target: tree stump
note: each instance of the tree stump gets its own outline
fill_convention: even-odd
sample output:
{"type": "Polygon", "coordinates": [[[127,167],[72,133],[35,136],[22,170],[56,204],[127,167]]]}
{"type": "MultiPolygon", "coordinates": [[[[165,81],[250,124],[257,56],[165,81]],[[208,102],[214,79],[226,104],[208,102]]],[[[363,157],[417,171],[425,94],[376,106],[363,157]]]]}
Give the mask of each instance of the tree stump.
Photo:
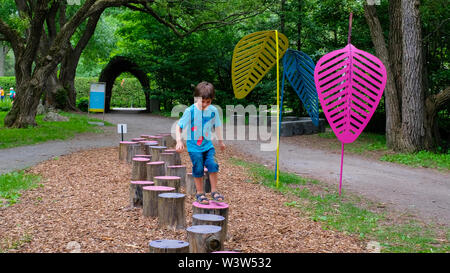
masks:
{"type": "Polygon", "coordinates": [[[143,205],[143,187],[146,186],[150,186],[154,184],[154,182],[150,181],[130,181],[130,189],[129,193],[130,201],[130,207],[135,208],[141,208],[143,205]]]}
{"type": "Polygon", "coordinates": [[[132,167],[131,180],[137,181],[142,180],[148,180],[147,177],[147,169],[146,164],[150,162],[150,159],[146,158],[138,157],[134,157],[132,163],[132,167]]]}
{"type": "Polygon", "coordinates": [[[185,207],[184,203],[186,195],[181,193],[162,193],[158,195],[158,226],[161,228],[166,228],[174,230],[177,229],[186,229],[185,207]]]}
{"type": "Polygon", "coordinates": [[[141,150],[143,155],[144,154],[151,155],[150,147],[153,146],[155,146],[159,143],[155,141],[144,140],[146,141],[139,141],[139,142],[141,146],[141,150]]]}
{"type": "Polygon", "coordinates": [[[226,224],[225,219],[223,216],[212,214],[194,214],[192,217],[192,225],[214,225],[219,226],[222,228],[221,235],[221,241],[224,242],[226,241],[226,233],[227,227],[224,225],[226,224]]]}
{"type": "Polygon", "coordinates": [[[127,148],[127,155],[126,159],[127,163],[128,163],[132,164],[132,160],[136,154],[141,154],[140,145],[138,142],[134,142],[134,143],[128,145],[127,148]]]}
{"type": "Polygon", "coordinates": [[[127,161],[127,157],[129,149],[128,146],[130,146],[132,144],[137,144],[136,142],[126,141],[121,141],[119,144],[119,160],[122,161],[126,162],[127,161]]]}
{"type": "Polygon", "coordinates": [[[170,166],[175,165],[175,155],[174,153],[170,153],[162,152],[161,154],[160,152],[159,159],[160,161],[164,161],[165,162],[166,174],[167,172],[167,166],[170,166]]]}
{"type": "Polygon", "coordinates": [[[216,202],[211,200],[208,205],[204,205],[197,202],[193,202],[193,215],[196,214],[212,214],[219,215],[225,218],[223,226],[224,230],[223,231],[224,236],[227,236],[227,230],[228,216],[229,206],[227,203],[221,202],[223,203],[216,202]]]}
{"type": "Polygon", "coordinates": [[[159,240],[155,240],[150,242],[149,245],[149,253],[189,253],[189,243],[184,241],[176,240],[170,240],[163,239],[159,240]]]}
{"type": "Polygon", "coordinates": [[[143,215],[146,217],[157,217],[158,215],[158,195],[162,193],[172,192],[176,189],[171,187],[155,186],[146,186],[144,187],[143,188],[143,215]]]}
{"type": "Polygon", "coordinates": [[[140,138],[148,139],[148,138],[152,136],[150,135],[141,135],[140,138]]]}
{"type": "Polygon", "coordinates": [[[180,177],[180,187],[185,188],[186,188],[186,166],[184,165],[175,165],[171,166],[167,166],[166,169],[166,175],[171,176],[176,176],[180,177]]]}
{"type": "Polygon", "coordinates": [[[174,165],[182,165],[181,160],[181,158],[180,153],[176,152],[176,149],[167,149],[163,152],[168,153],[174,153],[175,159],[175,161],[174,165]]]}
{"type": "Polygon", "coordinates": [[[181,178],[177,176],[154,176],[153,178],[153,182],[154,180],[156,186],[164,186],[176,188],[175,189],[176,192],[180,192],[180,182],[181,178]]]}
{"type": "Polygon", "coordinates": [[[211,252],[223,250],[223,241],[221,241],[221,227],[213,225],[195,225],[187,228],[187,236],[189,244],[189,249],[191,253],[211,253],[211,252]]]}
{"type": "Polygon", "coordinates": [[[165,138],[159,135],[155,135],[157,136],[153,136],[151,139],[154,141],[158,141],[158,146],[166,146],[165,140],[163,139],[165,138]]]}
{"type": "Polygon", "coordinates": [[[131,140],[135,142],[144,141],[147,139],[143,138],[132,138],[131,140]]]}
{"type": "Polygon", "coordinates": [[[168,147],[162,146],[150,146],[152,158],[155,161],[160,161],[160,156],[159,158],[160,153],[162,153],[168,147]]]}
{"type": "Polygon", "coordinates": [[[166,174],[165,170],[165,166],[163,161],[154,161],[146,164],[147,170],[147,180],[154,181],[154,177],[157,176],[163,176],[166,174]]]}
{"type": "Polygon", "coordinates": [[[191,195],[195,195],[196,193],[196,188],[194,178],[192,175],[192,173],[187,173],[186,175],[185,186],[185,190],[186,194],[191,195]]]}
{"type": "Polygon", "coordinates": [[[159,135],[162,136],[164,140],[164,146],[170,147],[174,147],[176,145],[176,141],[172,136],[170,133],[164,133],[159,135]]]}
{"type": "Polygon", "coordinates": [[[140,155],[135,155],[135,158],[146,158],[150,160],[151,162],[151,155],[145,154],[138,154],[140,155]]]}

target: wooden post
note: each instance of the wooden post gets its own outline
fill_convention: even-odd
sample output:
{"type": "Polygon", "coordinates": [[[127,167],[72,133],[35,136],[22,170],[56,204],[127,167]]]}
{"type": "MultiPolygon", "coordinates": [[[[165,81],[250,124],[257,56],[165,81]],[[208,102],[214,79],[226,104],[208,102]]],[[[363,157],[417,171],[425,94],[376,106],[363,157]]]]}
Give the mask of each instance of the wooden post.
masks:
{"type": "Polygon", "coordinates": [[[155,240],[150,242],[149,245],[149,253],[189,253],[189,243],[184,241],[176,240],[170,240],[163,239],[159,240],[155,240]]]}
{"type": "Polygon", "coordinates": [[[150,181],[130,181],[130,189],[129,193],[130,201],[130,207],[135,207],[139,208],[142,207],[143,203],[143,189],[141,189],[145,186],[150,186],[154,184],[154,182],[150,181]]]}
{"type": "Polygon", "coordinates": [[[140,155],[135,155],[135,158],[146,158],[150,160],[151,162],[151,155],[145,154],[138,154],[140,155]]]}
{"type": "Polygon", "coordinates": [[[214,225],[219,226],[222,228],[221,235],[221,241],[224,242],[226,241],[226,233],[225,233],[227,229],[226,226],[225,219],[223,216],[212,214],[194,214],[192,217],[192,225],[214,225]]]}
{"type": "Polygon", "coordinates": [[[154,161],[146,164],[147,172],[147,180],[154,181],[154,177],[157,176],[163,176],[166,174],[165,170],[165,166],[163,161],[154,161]]]}
{"type": "Polygon", "coordinates": [[[221,241],[221,227],[213,225],[195,225],[187,228],[187,236],[189,244],[189,248],[191,253],[211,253],[211,252],[223,250],[223,241],[221,241]]]}
{"type": "Polygon", "coordinates": [[[133,138],[130,140],[137,142],[141,141],[145,141],[147,139],[143,138],[133,138]]]}
{"type": "Polygon", "coordinates": [[[224,202],[219,203],[221,202],[210,201],[208,205],[204,205],[197,202],[193,202],[193,215],[196,214],[212,214],[219,215],[225,218],[223,226],[224,230],[223,231],[224,236],[227,236],[227,230],[228,216],[229,206],[228,204],[224,202]]]}
{"type": "Polygon", "coordinates": [[[170,153],[162,152],[161,154],[160,152],[159,159],[160,161],[164,161],[165,162],[166,174],[167,172],[167,166],[170,166],[175,165],[175,155],[174,153],[170,153]]]}
{"type": "Polygon", "coordinates": [[[151,146],[150,149],[151,149],[152,159],[155,161],[160,161],[160,160],[159,156],[161,152],[168,148],[164,146],[151,146]]]}
{"type": "Polygon", "coordinates": [[[166,146],[165,141],[163,137],[159,135],[155,135],[157,136],[153,136],[152,139],[152,140],[157,141],[158,141],[158,146],[166,146]]]}
{"type": "Polygon", "coordinates": [[[119,160],[122,161],[126,162],[127,160],[128,148],[129,150],[128,146],[132,144],[136,144],[136,142],[126,141],[121,141],[119,144],[119,160]]]}
{"type": "Polygon", "coordinates": [[[196,193],[196,188],[194,178],[192,175],[192,173],[187,173],[186,176],[185,185],[186,183],[185,190],[186,194],[191,195],[195,195],[196,193]]]}
{"type": "Polygon", "coordinates": [[[142,154],[145,154],[150,155],[151,153],[150,148],[151,146],[155,146],[159,143],[155,141],[144,140],[146,141],[139,141],[141,148],[142,154]]]}
{"type": "Polygon", "coordinates": [[[185,208],[184,204],[186,194],[176,193],[162,193],[158,195],[158,226],[161,228],[166,228],[174,230],[177,229],[185,229],[186,227],[185,208]]]}
{"type": "Polygon", "coordinates": [[[158,134],[163,137],[165,145],[164,143],[164,145],[168,147],[174,147],[176,145],[176,141],[172,136],[170,133],[165,133],[161,134],[158,134]]]}
{"type": "Polygon", "coordinates": [[[135,142],[128,145],[127,146],[127,155],[126,159],[127,163],[128,163],[132,164],[132,160],[136,154],[140,154],[140,144],[137,142],[135,142]]]}
{"type": "Polygon", "coordinates": [[[175,189],[176,192],[180,192],[180,182],[181,178],[177,176],[154,176],[153,181],[154,181],[156,186],[164,186],[176,188],[175,189]]]}
{"type": "Polygon", "coordinates": [[[166,153],[174,153],[175,155],[175,161],[174,165],[182,165],[181,160],[181,158],[180,153],[176,152],[176,149],[167,149],[163,151],[166,153]]]}
{"type": "Polygon", "coordinates": [[[132,161],[132,167],[131,180],[137,181],[142,180],[147,180],[147,171],[146,164],[150,162],[150,159],[146,158],[138,157],[134,157],[132,161]]]}
{"type": "Polygon", "coordinates": [[[175,165],[171,166],[167,166],[166,169],[166,175],[171,176],[176,176],[180,177],[180,185],[182,188],[186,188],[186,166],[184,165],[175,165]]]}
{"type": "Polygon", "coordinates": [[[158,215],[158,195],[162,193],[171,192],[175,191],[175,188],[170,187],[156,186],[146,186],[144,187],[143,188],[143,215],[146,217],[157,217],[158,215]]]}

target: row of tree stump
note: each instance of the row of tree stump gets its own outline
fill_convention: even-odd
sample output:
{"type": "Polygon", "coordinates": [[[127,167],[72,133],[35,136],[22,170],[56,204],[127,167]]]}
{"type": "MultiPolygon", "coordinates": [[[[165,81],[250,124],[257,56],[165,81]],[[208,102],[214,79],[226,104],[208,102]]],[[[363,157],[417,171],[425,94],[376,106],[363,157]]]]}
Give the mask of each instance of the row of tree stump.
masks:
{"type": "MultiPolygon", "coordinates": [[[[229,204],[210,201],[209,205],[202,205],[195,201],[192,205],[193,212],[192,221],[192,226],[186,228],[185,203],[185,195],[195,195],[196,191],[194,180],[191,173],[186,173],[186,166],[181,164],[181,156],[172,148],[176,143],[170,134],[160,134],[156,135],[143,135],[139,138],[134,138],[129,141],[122,141],[119,145],[119,160],[131,164],[131,177],[129,191],[130,206],[136,208],[142,208],[143,217],[158,217],[158,228],[179,229],[187,229],[187,241],[164,239],[149,242],[149,253],[202,253],[223,251],[227,234],[228,212],[229,204]]],[[[205,192],[210,192],[209,175],[205,167],[204,186],[205,192]]]]}

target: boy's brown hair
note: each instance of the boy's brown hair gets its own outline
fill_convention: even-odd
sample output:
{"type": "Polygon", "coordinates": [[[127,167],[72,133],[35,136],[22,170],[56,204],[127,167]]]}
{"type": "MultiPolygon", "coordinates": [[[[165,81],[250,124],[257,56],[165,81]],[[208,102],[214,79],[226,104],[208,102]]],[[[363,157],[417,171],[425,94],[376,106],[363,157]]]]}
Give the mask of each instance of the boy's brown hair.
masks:
{"type": "Polygon", "coordinates": [[[200,97],[203,99],[214,99],[215,95],[215,91],[214,87],[211,83],[204,81],[202,82],[200,82],[195,88],[194,93],[194,97],[200,97]]]}

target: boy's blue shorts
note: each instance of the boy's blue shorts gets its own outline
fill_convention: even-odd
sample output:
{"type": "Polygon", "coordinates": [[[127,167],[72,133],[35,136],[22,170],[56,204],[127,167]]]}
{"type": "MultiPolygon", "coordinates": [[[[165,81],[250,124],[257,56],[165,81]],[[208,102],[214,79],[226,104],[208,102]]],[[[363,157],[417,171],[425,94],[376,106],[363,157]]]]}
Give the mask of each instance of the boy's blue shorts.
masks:
{"type": "Polygon", "coordinates": [[[204,167],[206,167],[207,168],[209,173],[211,173],[218,172],[219,168],[219,166],[215,158],[215,150],[216,149],[212,148],[207,151],[203,152],[189,152],[189,155],[191,159],[193,165],[192,170],[192,176],[195,177],[203,177],[204,173],[204,167]]]}

